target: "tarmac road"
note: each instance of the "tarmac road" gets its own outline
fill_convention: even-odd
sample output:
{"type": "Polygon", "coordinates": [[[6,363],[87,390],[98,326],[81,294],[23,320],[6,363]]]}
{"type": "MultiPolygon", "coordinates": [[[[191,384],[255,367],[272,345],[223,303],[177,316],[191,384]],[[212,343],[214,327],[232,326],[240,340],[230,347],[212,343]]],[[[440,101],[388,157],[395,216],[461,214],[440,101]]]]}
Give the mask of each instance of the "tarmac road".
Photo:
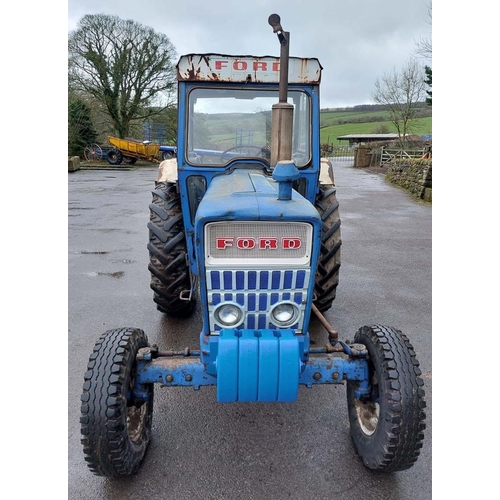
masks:
{"type": "MultiPolygon", "coordinates": [[[[81,170],[68,174],[69,223],[68,244],[69,307],[68,442],[68,499],[222,500],[341,499],[428,500],[432,497],[431,427],[431,206],[418,202],[405,191],[387,183],[383,176],[352,167],[348,161],[333,163],[342,225],[342,263],[337,298],[326,316],[343,339],[352,339],[357,329],[367,324],[385,324],[396,327],[408,335],[416,350],[424,377],[427,406],[426,436],[419,460],[410,470],[388,475],[373,472],[365,468],[355,453],[350,437],[344,385],[308,388],[300,386],[298,402],[291,404],[221,404],[216,402],[215,387],[206,387],[196,391],[186,388],[155,388],[153,438],[141,470],[131,478],[112,480],[95,476],[87,469],[80,442],[80,397],[86,365],[96,339],[107,329],[128,326],[143,328],[151,342],[163,349],[199,348],[200,313],[189,320],[172,320],[156,310],[149,285],[147,241],[148,237],[149,204],[157,173],[157,167],[143,167],[127,171],[104,170],[100,171],[81,170]]],[[[320,345],[328,335],[315,321],[311,328],[311,337],[320,345]]]]}

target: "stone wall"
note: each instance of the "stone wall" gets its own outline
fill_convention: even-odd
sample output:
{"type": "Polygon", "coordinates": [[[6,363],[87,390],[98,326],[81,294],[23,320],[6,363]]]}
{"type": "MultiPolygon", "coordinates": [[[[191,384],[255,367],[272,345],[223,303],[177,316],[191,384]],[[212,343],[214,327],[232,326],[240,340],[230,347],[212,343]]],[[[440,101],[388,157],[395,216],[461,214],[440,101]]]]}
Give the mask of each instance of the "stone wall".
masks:
{"type": "Polygon", "coordinates": [[[432,200],[432,160],[417,159],[419,160],[404,159],[402,160],[394,160],[391,162],[386,175],[387,180],[406,189],[418,198],[431,202],[432,200]]]}

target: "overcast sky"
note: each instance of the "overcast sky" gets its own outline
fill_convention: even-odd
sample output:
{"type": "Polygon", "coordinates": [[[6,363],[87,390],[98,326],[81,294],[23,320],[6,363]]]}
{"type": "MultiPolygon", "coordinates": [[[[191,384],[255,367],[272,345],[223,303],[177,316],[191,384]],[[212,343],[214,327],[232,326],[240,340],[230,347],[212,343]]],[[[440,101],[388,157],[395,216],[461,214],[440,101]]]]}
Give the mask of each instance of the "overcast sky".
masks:
{"type": "MultiPolygon", "coordinates": [[[[213,1],[189,0],[180,1],[150,0],[68,0],[68,31],[76,29],[79,20],[86,14],[112,14],[124,19],[131,19],[168,36],[180,55],[190,53],[219,53],[239,55],[279,55],[280,46],[267,21],[270,14],[280,14],[283,30],[290,32],[290,55],[300,57],[317,57],[323,67],[321,93],[321,107],[339,107],[370,103],[375,80],[394,68],[398,70],[415,51],[418,40],[430,37],[432,28],[428,10],[431,0],[300,0],[217,0],[213,1]]],[[[420,59],[423,64],[432,65],[430,60],[420,59]]]]}

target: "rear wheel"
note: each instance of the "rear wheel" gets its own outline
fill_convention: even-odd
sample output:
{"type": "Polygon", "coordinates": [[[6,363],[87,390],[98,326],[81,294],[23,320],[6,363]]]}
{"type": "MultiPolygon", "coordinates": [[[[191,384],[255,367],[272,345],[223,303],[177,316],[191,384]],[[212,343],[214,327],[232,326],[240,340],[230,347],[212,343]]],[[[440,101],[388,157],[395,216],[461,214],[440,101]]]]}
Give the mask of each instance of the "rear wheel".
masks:
{"type": "Polygon", "coordinates": [[[336,198],[336,188],[332,185],[328,185],[321,188],[316,200],[315,206],[322,218],[322,229],[320,255],[315,280],[315,298],[314,303],[320,312],[324,312],[330,308],[336,295],[336,291],[339,281],[341,236],[340,229],[339,204],[336,198]]]}
{"type": "Polygon", "coordinates": [[[113,165],[118,165],[122,163],[123,159],[123,155],[120,150],[116,149],[112,149],[108,151],[107,158],[109,163],[113,165]]]}
{"type": "Polygon", "coordinates": [[[191,277],[188,265],[186,260],[187,248],[179,194],[174,183],[157,183],[150,206],[149,239],[148,247],[150,258],[148,269],[151,273],[151,287],[154,292],[154,300],[158,310],[173,316],[187,317],[193,313],[195,306],[194,290],[191,295],[191,277]]]}
{"type": "Polygon", "coordinates": [[[128,156],[123,156],[123,163],[130,165],[134,165],[137,161],[137,158],[128,156]]]}
{"type": "Polygon", "coordinates": [[[138,470],[146,452],[150,440],[153,408],[153,384],[144,385],[146,398],[140,400],[134,399],[132,391],[136,372],[136,357],[139,349],[148,346],[148,339],[142,330],[131,328],[109,330],[98,339],[89,360],[84,378],[83,390],[81,398],[81,439],[86,462],[93,473],[100,476],[115,477],[130,475],[138,470]]]}
{"type": "Polygon", "coordinates": [[[420,453],[424,436],[425,422],[425,406],[423,385],[419,364],[412,346],[407,337],[398,330],[385,326],[364,326],[356,334],[353,342],[365,345],[368,352],[369,380],[371,387],[371,395],[358,399],[355,395],[355,391],[358,386],[358,381],[347,381],[347,400],[351,435],[358,454],[368,468],[386,472],[393,472],[408,469],[415,463],[420,453]]]}

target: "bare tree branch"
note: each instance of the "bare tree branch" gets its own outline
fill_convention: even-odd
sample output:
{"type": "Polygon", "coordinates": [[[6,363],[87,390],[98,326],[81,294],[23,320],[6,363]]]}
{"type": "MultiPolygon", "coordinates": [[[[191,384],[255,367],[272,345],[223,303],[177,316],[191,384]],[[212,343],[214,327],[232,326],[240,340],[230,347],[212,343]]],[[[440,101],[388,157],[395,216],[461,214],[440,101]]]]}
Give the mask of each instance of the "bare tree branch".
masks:
{"type": "MultiPolygon", "coordinates": [[[[418,38],[420,39],[416,41],[416,48],[413,55],[427,59],[432,59],[432,28],[431,29],[431,33],[427,36],[418,38]]],[[[428,21],[427,19],[428,24],[432,27],[432,4],[433,3],[429,3],[427,7],[428,17],[428,21]]]]}
{"type": "Polygon", "coordinates": [[[423,67],[413,59],[409,59],[406,63],[401,71],[397,72],[394,68],[391,73],[385,73],[381,79],[377,79],[375,83],[375,90],[371,96],[375,103],[385,105],[389,110],[391,116],[391,120],[395,127],[398,133],[400,143],[404,142],[406,136],[410,131],[411,122],[415,117],[417,110],[416,104],[425,100],[425,73],[423,67]]]}

